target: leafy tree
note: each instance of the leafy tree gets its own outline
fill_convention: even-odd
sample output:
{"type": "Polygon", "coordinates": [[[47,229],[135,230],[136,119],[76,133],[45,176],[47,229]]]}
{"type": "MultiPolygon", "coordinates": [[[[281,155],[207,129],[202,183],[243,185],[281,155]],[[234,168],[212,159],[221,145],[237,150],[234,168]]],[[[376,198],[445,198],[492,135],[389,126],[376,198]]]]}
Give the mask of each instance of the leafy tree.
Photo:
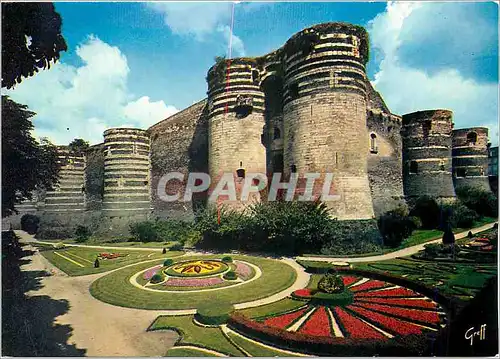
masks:
{"type": "Polygon", "coordinates": [[[27,199],[31,200],[33,191],[38,188],[53,189],[53,185],[57,183],[60,166],[57,161],[57,148],[44,138],[38,143],[30,133],[34,127],[29,119],[36,114],[29,111],[25,105],[21,105],[11,100],[6,96],[2,96],[2,218],[16,212],[14,206],[27,199]]]}
{"type": "Polygon", "coordinates": [[[59,59],[61,51],[67,51],[67,45],[61,33],[62,19],[56,11],[52,3],[36,2],[11,2],[2,4],[2,87],[12,88],[24,78],[32,76],[41,69],[50,68],[51,62],[55,63],[59,59]]]}
{"type": "Polygon", "coordinates": [[[89,147],[89,143],[88,142],[84,140],[79,138],[75,138],[72,142],[70,142],[68,147],[69,147],[70,152],[76,155],[84,155],[86,151],[89,147]]]}

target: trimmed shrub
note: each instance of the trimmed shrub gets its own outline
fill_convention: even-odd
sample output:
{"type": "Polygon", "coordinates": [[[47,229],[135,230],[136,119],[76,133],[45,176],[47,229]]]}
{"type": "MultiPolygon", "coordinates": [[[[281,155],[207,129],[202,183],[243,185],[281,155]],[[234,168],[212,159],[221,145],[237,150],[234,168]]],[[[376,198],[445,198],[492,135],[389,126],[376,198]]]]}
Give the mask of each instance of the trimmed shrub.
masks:
{"type": "Polygon", "coordinates": [[[167,251],[166,248],[163,248],[162,250],[162,254],[166,254],[167,251]]]}
{"type": "Polygon", "coordinates": [[[457,189],[456,193],[461,202],[470,209],[475,211],[479,216],[498,217],[498,199],[492,192],[484,190],[469,186],[465,186],[457,189]]]}
{"type": "Polygon", "coordinates": [[[331,264],[327,262],[311,261],[307,261],[297,260],[297,263],[304,267],[308,273],[317,274],[322,274],[326,273],[331,269],[333,268],[332,264],[331,264]]]}
{"type": "Polygon", "coordinates": [[[97,257],[94,262],[94,268],[99,268],[100,265],[99,260],[97,257]]]}
{"type": "Polygon", "coordinates": [[[454,244],[455,242],[455,237],[451,227],[448,227],[444,232],[442,240],[443,242],[443,244],[454,244]]]}
{"type": "Polygon", "coordinates": [[[457,202],[451,205],[447,205],[443,206],[443,222],[448,224],[452,226],[452,228],[469,228],[473,227],[475,220],[479,219],[479,215],[474,211],[470,209],[461,202],[457,202]]]}
{"type": "Polygon", "coordinates": [[[222,258],[221,261],[225,263],[232,263],[233,261],[232,257],[228,256],[226,256],[222,258]]]}
{"type": "Polygon", "coordinates": [[[158,235],[155,227],[155,223],[150,221],[139,222],[130,224],[130,233],[134,238],[135,240],[143,242],[150,242],[158,240],[158,235]]]}
{"type": "Polygon", "coordinates": [[[194,223],[186,221],[169,219],[170,220],[161,220],[159,219],[154,222],[154,226],[158,236],[159,240],[164,241],[170,241],[168,242],[176,241],[184,244],[189,241],[189,242],[193,242],[193,238],[200,236],[199,232],[194,228],[194,223]]]}
{"type": "Polygon", "coordinates": [[[236,273],[233,271],[229,271],[227,272],[223,275],[223,277],[224,279],[229,280],[236,280],[238,278],[236,273]]]}
{"type": "Polygon", "coordinates": [[[467,237],[470,239],[474,238],[473,237],[473,233],[470,231],[469,230],[467,237]]]}
{"type": "Polygon", "coordinates": [[[354,294],[348,289],[343,289],[342,291],[334,293],[317,292],[312,294],[311,304],[324,305],[340,306],[344,306],[348,305],[352,303],[354,298],[354,294]]]}
{"type": "Polygon", "coordinates": [[[432,243],[434,244],[426,244],[424,247],[424,257],[430,259],[432,259],[438,257],[441,252],[442,246],[443,245],[436,243],[432,243]]]}
{"type": "Polygon", "coordinates": [[[230,304],[218,301],[216,302],[209,302],[198,307],[195,316],[196,320],[203,324],[210,325],[220,325],[226,323],[234,311],[234,306],[230,304]]]}
{"type": "Polygon", "coordinates": [[[318,283],[318,290],[322,292],[330,294],[335,293],[339,293],[343,291],[344,289],[344,284],[342,278],[338,275],[333,274],[330,270],[329,272],[322,277],[318,283]]]}
{"type": "Polygon", "coordinates": [[[154,284],[162,282],[164,279],[164,275],[159,273],[155,273],[151,278],[150,282],[154,284]]]}
{"type": "Polygon", "coordinates": [[[170,258],[166,259],[163,263],[163,266],[166,267],[171,266],[174,262],[174,260],[170,258]]]}
{"type": "Polygon", "coordinates": [[[394,248],[398,247],[404,239],[409,237],[415,228],[415,222],[410,218],[412,217],[404,216],[398,211],[389,211],[380,217],[378,221],[378,225],[381,233],[384,239],[384,245],[394,248]]]}
{"type": "Polygon", "coordinates": [[[81,225],[78,225],[75,231],[76,242],[79,243],[85,242],[90,238],[91,234],[90,230],[86,227],[81,225]]]}
{"type": "Polygon", "coordinates": [[[179,251],[183,250],[183,245],[179,243],[175,243],[177,244],[173,244],[169,249],[169,251],[179,251]]]}
{"type": "Polygon", "coordinates": [[[411,210],[409,214],[411,216],[415,216],[420,218],[422,224],[422,228],[427,229],[434,229],[440,226],[441,215],[441,211],[439,206],[435,199],[429,196],[422,196],[417,199],[411,210]]]}
{"type": "Polygon", "coordinates": [[[31,214],[27,213],[22,216],[20,221],[21,223],[21,229],[29,234],[33,235],[37,233],[38,232],[40,220],[38,216],[31,214]]]}
{"type": "Polygon", "coordinates": [[[327,229],[327,238],[321,248],[321,254],[330,255],[343,255],[379,252],[382,248],[382,237],[375,220],[357,220],[343,221],[331,220],[327,229]]]}

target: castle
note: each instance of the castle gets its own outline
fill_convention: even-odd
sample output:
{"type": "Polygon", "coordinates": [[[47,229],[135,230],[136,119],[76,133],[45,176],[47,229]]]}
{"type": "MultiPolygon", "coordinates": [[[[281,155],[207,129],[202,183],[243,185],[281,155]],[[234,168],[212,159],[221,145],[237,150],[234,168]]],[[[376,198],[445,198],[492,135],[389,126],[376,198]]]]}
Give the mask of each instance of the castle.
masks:
{"type": "MultiPolygon", "coordinates": [[[[225,172],[233,173],[235,178],[244,177],[245,172],[273,174],[280,171],[286,179],[292,173],[333,173],[333,185],[341,199],[328,204],[334,216],[341,220],[373,218],[414,198],[425,194],[444,199],[454,199],[456,187],[467,185],[488,189],[488,130],[484,128],[453,129],[452,112],[447,110],[426,110],[400,116],[393,114],[367,79],[365,69],[369,54],[368,34],[363,27],[342,23],[326,23],[307,28],[293,36],[278,50],[258,58],[220,59],[208,70],[208,97],[147,129],[117,128],[104,131],[104,143],[93,146],[83,155],[68,154],[67,147],[61,147],[61,182],[57,188],[19,206],[20,213],[33,212],[39,214],[48,237],[69,230],[78,224],[86,224],[104,232],[117,233],[127,227],[129,223],[150,218],[192,218],[195,210],[206,206],[206,196],[199,194],[190,202],[164,202],[158,197],[157,188],[161,177],[168,172],[202,172],[210,174],[214,182],[225,172]]],[[[169,191],[183,187],[182,183],[170,182],[169,191]]],[[[240,208],[242,203],[227,203],[240,208]]]]}

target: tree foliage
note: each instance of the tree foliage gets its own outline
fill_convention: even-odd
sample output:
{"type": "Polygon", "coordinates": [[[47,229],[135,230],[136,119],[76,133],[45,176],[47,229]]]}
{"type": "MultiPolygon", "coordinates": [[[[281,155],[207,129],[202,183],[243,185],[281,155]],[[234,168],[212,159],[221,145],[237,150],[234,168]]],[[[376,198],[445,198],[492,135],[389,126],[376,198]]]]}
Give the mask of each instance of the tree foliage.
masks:
{"type": "Polygon", "coordinates": [[[23,200],[32,199],[32,192],[39,187],[48,190],[53,190],[53,185],[57,184],[60,166],[57,161],[57,148],[44,138],[39,143],[30,135],[33,128],[30,118],[36,114],[29,111],[25,105],[21,105],[11,100],[6,96],[2,96],[2,218],[16,212],[14,206],[23,200]]]}
{"type": "Polygon", "coordinates": [[[84,155],[86,151],[89,147],[89,143],[88,142],[84,140],[79,138],[75,138],[72,142],[69,143],[69,149],[72,154],[79,155],[84,155]]]}
{"type": "Polygon", "coordinates": [[[12,2],[10,3],[2,3],[2,87],[12,88],[24,78],[32,76],[41,69],[50,68],[51,62],[55,62],[59,59],[61,51],[67,51],[67,45],[61,33],[62,19],[56,11],[52,3],[36,2],[12,2]]]}

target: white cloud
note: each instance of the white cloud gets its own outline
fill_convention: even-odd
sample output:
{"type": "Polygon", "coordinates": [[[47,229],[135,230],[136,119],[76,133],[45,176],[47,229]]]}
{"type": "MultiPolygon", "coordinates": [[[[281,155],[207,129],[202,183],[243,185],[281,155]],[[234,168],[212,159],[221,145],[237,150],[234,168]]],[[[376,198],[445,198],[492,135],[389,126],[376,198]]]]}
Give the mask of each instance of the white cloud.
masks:
{"type": "MultiPolygon", "coordinates": [[[[406,30],[402,32],[405,21],[411,19],[413,12],[423,6],[428,6],[431,12],[433,4],[410,3],[404,2],[389,2],[385,12],[381,13],[368,24],[372,44],[379,52],[381,59],[378,72],[375,74],[373,83],[377,90],[381,93],[389,107],[395,113],[402,114],[425,109],[443,108],[453,110],[454,116],[455,128],[478,126],[485,126],[490,128],[490,139],[494,144],[498,144],[498,85],[494,83],[484,83],[465,77],[458,71],[452,68],[440,70],[431,74],[421,69],[410,68],[402,64],[398,56],[398,50],[402,44],[412,41],[411,31],[406,30]]],[[[432,31],[433,24],[428,22],[422,22],[418,24],[413,23],[414,32],[419,30],[415,26],[427,27],[426,31],[432,31]]]]}
{"type": "Polygon", "coordinates": [[[73,138],[80,137],[92,143],[102,142],[102,133],[107,128],[124,126],[144,128],[169,116],[177,111],[173,106],[168,106],[162,101],[153,102],[146,95],[136,100],[127,87],[127,78],[130,72],[125,55],[117,48],[110,45],[91,35],[76,49],[76,53],[83,62],[83,66],[77,67],[60,62],[30,78],[26,79],[13,90],[5,91],[14,101],[27,105],[37,115],[33,118],[36,136],[47,137],[54,143],[61,144],[69,143],[73,138]]]}
{"type": "Polygon", "coordinates": [[[231,57],[244,57],[246,53],[243,41],[237,36],[233,33],[231,36],[231,31],[229,26],[225,25],[227,26],[219,26],[217,30],[219,32],[223,33],[225,39],[228,44],[228,48],[230,43],[231,44],[232,52],[231,57]]]}

